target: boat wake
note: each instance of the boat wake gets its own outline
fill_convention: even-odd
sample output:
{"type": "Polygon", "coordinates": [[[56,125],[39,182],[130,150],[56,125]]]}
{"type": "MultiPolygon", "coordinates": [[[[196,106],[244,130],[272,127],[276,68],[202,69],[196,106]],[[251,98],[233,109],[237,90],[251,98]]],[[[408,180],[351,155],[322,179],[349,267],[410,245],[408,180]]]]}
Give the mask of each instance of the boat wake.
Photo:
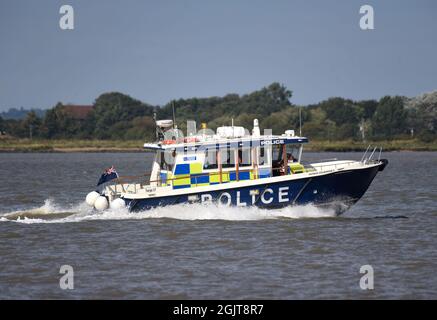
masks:
{"type": "Polygon", "coordinates": [[[319,208],[313,205],[296,206],[270,210],[253,207],[225,207],[212,204],[196,204],[168,206],[140,212],[130,212],[126,209],[109,209],[102,212],[99,212],[89,207],[85,202],[75,205],[65,207],[57,204],[52,199],[47,199],[42,207],[21,211],[17,211],[0,214],[0,221],[11,221],[21,223],[58,223],[77,222],[97,220],[123,220],[154,219],[201,220],[217,220],[240,221],[247,221],[273,219],[325,218],[337,216],[335,210],[319,208]]]}

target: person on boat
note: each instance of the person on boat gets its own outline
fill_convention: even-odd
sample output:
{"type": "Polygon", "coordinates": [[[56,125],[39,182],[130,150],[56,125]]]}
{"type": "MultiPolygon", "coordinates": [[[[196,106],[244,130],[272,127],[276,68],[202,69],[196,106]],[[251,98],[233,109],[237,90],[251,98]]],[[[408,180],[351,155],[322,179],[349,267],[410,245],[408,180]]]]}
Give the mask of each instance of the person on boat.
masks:
{"type": "Polygon", "coordinates": [[[293,162],[297,162],[297,159],[293,157],[294,156],[290,153],[287,153],[286,156],[287,161],[285,164],[283,159],[282,159],[277,162],[277,165],[276,170],[278,171],[279,175],[285,175],[287,171],[287,174],[291,173],[290,172],[290,168],[288,167],[288,163],[293,162]]]}
{"type": "Polygon", "coordinates": [[[287,153],[287,162],[297,162],[297,159],[295,158],[294,157],[291,153],[287,153]]]}

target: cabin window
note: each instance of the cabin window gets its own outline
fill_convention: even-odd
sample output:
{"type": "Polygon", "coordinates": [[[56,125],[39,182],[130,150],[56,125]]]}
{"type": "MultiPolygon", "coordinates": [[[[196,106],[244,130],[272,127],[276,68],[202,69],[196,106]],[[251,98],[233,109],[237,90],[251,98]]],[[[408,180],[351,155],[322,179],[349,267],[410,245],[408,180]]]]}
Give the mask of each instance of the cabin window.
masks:
{"type": "Polygon", "coordinates": [[[274,145],[273,148],[273,155],[272,159],[277,161],[281,161],[283,158],[283,154],[282,156],[283,150],[283,145],[274,145]]]}
{"type": "Polygon", "coordinates": [[[163,152],[160,152],[159,155],[159,162],[161,170],[173,171],[172,170],[174,165],[176,153],[175,151],[167,151],[163,152]]]}
{"type": "Polygon", "coordinates": [[[205,170],[216,169],[218,168],[217,157],[217,150],[213,149],[207,149],[206,151],[204,165],[203,167],[205,170]]]}
{"type": "Polygon", "coordinates": [[[287,158],[288,162],[297,162],[299,161],[299,157],[300,149],[301,145],[297,144],[287,144],[286,147],[287,158]]]}
{"type": "Polygon", "coordinates": [[[274,145],[272,151],[272,170],[273,176],[279,176],[284,165],[283,153],[284,149],[284,145],[280,145],[274,145]]]}
{"type": "Polygon", "coordinates": [[[221,162],[222,169],[223,168],[234,168],[235,166],[235,150],[227,149],[222,149],[224,150],[220,150],[221,162]]]}
{"type": "Polygon", "coordinates": [[[251,149],[249,148],[239,148],[238,151],[238,159],[239,167],[247,167],[252,165],[251,156],[251,149]]]}
{"type": "Polygon", "coordinates": [[[257,163],[259,166],[268,165],[269,163],[269,157],[268,159],[269,153],[269,148],[271,147],[266,147],[262,146],[262,147],[255,148],[258,150],[258,159],[257,163]]]}

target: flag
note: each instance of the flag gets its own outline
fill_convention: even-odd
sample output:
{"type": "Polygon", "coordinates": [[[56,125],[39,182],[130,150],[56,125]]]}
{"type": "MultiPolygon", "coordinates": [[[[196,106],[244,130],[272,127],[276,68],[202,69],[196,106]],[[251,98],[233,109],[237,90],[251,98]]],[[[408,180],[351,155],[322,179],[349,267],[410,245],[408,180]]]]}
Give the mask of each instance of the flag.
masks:
{"type": "Polygon", "coordinates": [[[114,166],[110,166],[112,167],[105,169],[104,173],[101,176],[97,184],[98,187],[99,185],[114,179],[118,178],[118,174],[115,169],[114,166]]]}

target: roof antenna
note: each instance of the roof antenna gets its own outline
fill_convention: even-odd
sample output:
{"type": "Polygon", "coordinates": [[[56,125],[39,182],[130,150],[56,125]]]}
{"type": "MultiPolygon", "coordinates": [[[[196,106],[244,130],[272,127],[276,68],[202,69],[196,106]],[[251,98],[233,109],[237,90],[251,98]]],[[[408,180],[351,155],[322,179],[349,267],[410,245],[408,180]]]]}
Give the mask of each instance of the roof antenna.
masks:
{"type": "Polygon", "coordinates": [[[159,135],[157,121],[157,114],[155,109],[153,113],[153,118],[155,125],[155,131],[156,141],[159,141],[159,135]]]}
{"type": "Polygon", "coordinates": [[[173,129],[175,129],[176,122],[175,117],[175,109],[174,100],[172,101],[172,105],[173,121],[173,129]]]}
{"type": "Polygon", "coordinates": [[[302,107],[299,107],[299,136],[302,137],[302,118],[301,113],[302,107]]]}
{"type": "Polygon", "coordinates": [[[178,133],[176,121],[175,112],[175,104],[173,99],[172,101],[172,105],[173,121],[173,133],[177,141],[178,137],[179,139],[178,133]]]}

